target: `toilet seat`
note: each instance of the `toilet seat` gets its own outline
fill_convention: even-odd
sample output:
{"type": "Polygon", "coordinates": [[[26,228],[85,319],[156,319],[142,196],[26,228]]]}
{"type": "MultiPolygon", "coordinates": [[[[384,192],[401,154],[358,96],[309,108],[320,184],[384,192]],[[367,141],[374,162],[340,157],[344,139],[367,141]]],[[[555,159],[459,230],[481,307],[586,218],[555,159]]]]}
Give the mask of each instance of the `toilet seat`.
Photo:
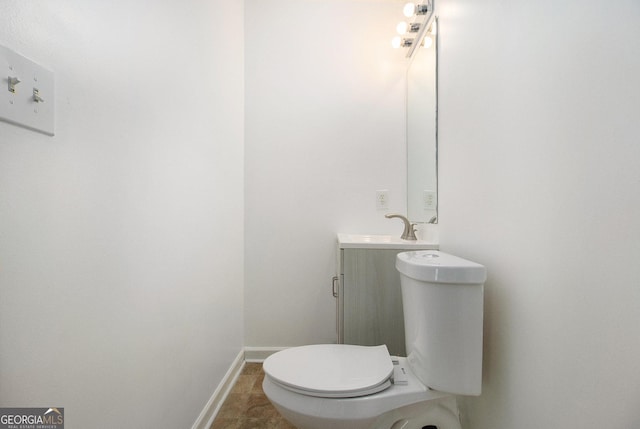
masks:
{"type": "Polygon", "coordinates": [[[288,390],[310,396],[329,398],[344,398],[365,396],[380,392],[388,388],[391,384],[390,380],[393,373],[393,363],[385,345],[377,346],[362,346],[337,344],[303,346],[286,349],[268,357],[262,365],[266,376],[275,383],[288,390]]]}

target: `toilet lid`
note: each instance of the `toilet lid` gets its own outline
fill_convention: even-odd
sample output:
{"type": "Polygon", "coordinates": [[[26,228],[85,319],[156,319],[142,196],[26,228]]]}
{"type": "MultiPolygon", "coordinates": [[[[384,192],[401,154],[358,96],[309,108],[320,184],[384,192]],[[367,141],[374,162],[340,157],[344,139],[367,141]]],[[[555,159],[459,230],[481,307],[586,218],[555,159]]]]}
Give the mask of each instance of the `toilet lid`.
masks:
{"type": "Polygon", "coordinates": [[[274,354],[266,359],[263,366],[266,375],[273,381],[285,388],[305,395],[332,398],[365,396],[379,392],[391,386],[390,379],[393,373],[393,363],[385,345],[377,346],[362,346],[338,344],[328,344],[326,345],[313,345],[290,348],[274,354]]]}

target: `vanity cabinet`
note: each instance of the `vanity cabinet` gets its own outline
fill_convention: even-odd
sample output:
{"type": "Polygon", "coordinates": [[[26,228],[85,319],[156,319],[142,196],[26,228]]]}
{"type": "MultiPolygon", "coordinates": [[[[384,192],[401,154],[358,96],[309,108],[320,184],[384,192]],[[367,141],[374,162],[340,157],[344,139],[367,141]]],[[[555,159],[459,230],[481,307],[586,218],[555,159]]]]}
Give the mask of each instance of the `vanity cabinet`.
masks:
{"type": "Polygon", "coordinates": [[[391,355],[405,356],[405,344],[403,310],[399,274],[395,268],[396,255],[401,252],[413,250],[437,249],[437,244],[420,241],[410,242],[386,236],[370,236],[338,234],[338,275],[334,293],[337,298],[337,329],[338,343],[365,345],[375,345],[386,344],[391,355]]]}

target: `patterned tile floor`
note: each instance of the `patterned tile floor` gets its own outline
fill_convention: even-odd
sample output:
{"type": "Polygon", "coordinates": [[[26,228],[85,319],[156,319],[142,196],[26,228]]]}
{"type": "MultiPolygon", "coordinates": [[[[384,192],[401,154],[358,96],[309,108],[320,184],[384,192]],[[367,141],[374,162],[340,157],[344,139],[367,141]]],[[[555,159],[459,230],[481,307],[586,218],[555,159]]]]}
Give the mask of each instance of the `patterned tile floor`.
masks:
{"type": "Polygon", "coordinates": [[[261,363],[246,363],[235,384],[220,410],[210,429],[295,429],[295,427],[286,421],[271,404],[261,389],[264,375],[261,363]]]}

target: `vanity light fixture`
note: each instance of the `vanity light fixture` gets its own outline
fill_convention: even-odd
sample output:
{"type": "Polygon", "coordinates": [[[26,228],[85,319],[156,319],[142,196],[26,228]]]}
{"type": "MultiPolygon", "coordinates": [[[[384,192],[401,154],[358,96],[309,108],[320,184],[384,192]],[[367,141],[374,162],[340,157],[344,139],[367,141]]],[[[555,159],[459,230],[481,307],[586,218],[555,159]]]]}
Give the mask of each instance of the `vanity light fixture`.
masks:
{"type": "Polygon", "coordinates": [[[397,32],[401,36],[396,36],[392,41],[392,47],[397,48],[404,47],[409,48],[406,56],[411,57],[417,47],[422,46],[428,47],[432,45],[433,40],[426,41],[425,37],[428,29],[435,29],[434,12],[434,6],[435,0],[425,0],[420,4],[408,3],[403,7],[403,12],[406,17],[413,18],[413,22],[400,22],[396,28],[397,32]],[[411,33],[412,38],[399,37],[405,35],[411,33]]]}

